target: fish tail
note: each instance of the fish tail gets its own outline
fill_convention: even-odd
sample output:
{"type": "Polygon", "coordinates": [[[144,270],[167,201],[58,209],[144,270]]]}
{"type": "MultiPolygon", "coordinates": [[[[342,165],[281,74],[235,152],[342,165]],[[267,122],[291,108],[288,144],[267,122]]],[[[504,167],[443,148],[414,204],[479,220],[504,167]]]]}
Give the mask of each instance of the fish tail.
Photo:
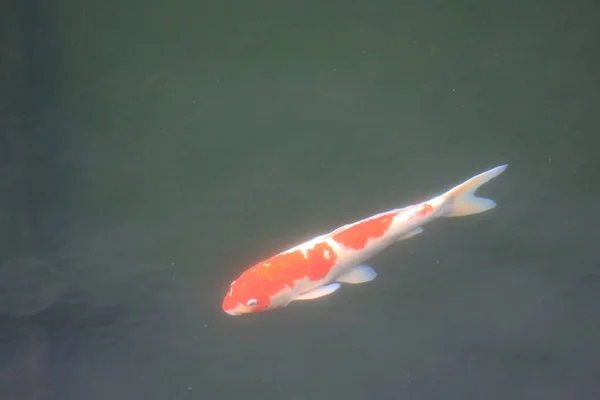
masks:
{"type": "Polygon", "coordinates": [[[491,199],[480,197],[474,195],[475,191],[481,186],[502,173],[507,168],[507,164],[494,168],[473,177],[445,193],[440,197],[447,211],[444,213],[446,217],[454,217],[463,216],[480,213],[492,209],[496,207],[496,203],[491,199]]]}

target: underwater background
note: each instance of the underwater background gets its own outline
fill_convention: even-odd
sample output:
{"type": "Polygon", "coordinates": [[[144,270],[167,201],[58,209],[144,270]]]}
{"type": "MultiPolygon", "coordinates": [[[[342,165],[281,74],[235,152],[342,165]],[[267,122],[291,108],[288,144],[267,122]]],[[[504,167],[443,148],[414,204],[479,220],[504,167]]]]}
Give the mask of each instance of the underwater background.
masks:
{"type": "Polygon", "coordinates": [[[600,82],[600,11],[594,1],[424,1],[175,1],[7,0],[0,7],[0,400],[308,399],[599,399],[600,388],[600,267],[598,263],[600,82]],[[267,313],[232,318],[220,309],[230,282],[250,265],[306,239],[376,213],[426,200],[485,170],[507,162],[509,168],[477,193],[495,199],[498,208],[482,214],[436,221],[424,227],[424,233],[393,246],[369,261],[379,274],[373,282],[345,288],[330,296],[267,313]]]}

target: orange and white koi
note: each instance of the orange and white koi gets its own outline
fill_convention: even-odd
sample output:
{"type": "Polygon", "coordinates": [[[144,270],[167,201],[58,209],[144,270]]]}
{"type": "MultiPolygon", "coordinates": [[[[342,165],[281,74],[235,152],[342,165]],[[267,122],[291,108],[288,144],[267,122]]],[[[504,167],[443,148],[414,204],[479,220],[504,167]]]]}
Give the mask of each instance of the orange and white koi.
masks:
{"type": "Polygon", "coordinates": [[[317,299],[330,294],[340,288],[341,283],[354,284],[369,282],[376,277],[376,272],[363,262],[399,240],[406,239],[422,232],[422,226],[438,218],[463,216],[480,213],[494,208],[496,204],[493,200],[475,196],[475,191],[482,185],[499,175],[506,169],[507,165],[501,165],[478,175],[451,189],[445,193],[426,202],[380,213],[365,219],[346,225],[275,255],[249,268],[232,282],[222,304],[223,311],[231,315],[246,314],[284,307],[294,301],[317,299]]]}

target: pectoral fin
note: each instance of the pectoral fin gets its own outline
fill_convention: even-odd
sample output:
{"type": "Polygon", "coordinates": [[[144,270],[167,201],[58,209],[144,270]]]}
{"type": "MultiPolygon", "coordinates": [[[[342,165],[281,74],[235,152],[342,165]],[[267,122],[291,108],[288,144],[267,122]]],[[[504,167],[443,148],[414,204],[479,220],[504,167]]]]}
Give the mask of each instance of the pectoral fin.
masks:
{"type": "Polygon", "coordinates": [[[317,288],[302,294],[293,299],[294,301],[301,300],[310,300],[319,298],[330,294],[337,290],[341,286],[340,283],[332,283],[327,285],[321,286],[317,288]]]}
{"type": "Polygon", "coordinates": [[[398,238],[398,241],[404,240],[412,237],[423,232],[423,228],[419,227],[410,232],[405,235],[398,238]]]}
{"type": "Polygon", "coordinates": [[[351,284],[356,284],[368,282],[372,280],[376,277],[377,273],[370,266],[366,265],[360,265],[356,267],[339,276],[336,280],[339,282],[351,284]]]}

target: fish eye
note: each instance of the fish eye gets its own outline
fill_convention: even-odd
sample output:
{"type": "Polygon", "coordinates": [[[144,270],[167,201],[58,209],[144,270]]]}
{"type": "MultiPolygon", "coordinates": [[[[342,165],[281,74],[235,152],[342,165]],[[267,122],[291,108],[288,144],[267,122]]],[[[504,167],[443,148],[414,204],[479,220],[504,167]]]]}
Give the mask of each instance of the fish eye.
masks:
{"type": "Polygon", "coordinates": [[[257,305],[258,302],[257,299],[249,299],[246,304],[248,306],[253,306],[257,305]]]}

